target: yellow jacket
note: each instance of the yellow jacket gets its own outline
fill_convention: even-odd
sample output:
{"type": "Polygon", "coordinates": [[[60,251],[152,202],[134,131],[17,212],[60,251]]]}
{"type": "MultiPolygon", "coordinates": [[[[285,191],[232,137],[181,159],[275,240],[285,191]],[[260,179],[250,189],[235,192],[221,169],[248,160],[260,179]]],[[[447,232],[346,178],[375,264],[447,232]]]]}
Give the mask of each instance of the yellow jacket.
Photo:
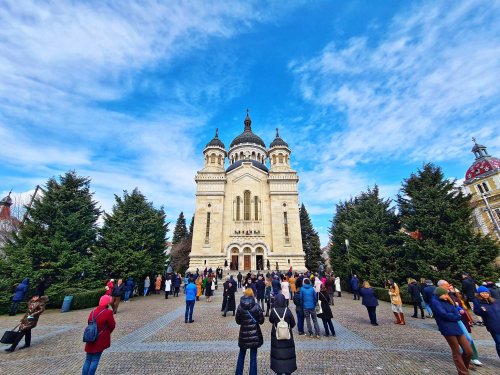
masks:
{"type": "Polygon", "coordinates": [[[397,284],[395,282],[393,288],[390,287],[389,289],[389,293],[391,301],[392,304],[396,305],[400,305],[402,304],[402,300],[401,300],[399,288],[397,284]]]}

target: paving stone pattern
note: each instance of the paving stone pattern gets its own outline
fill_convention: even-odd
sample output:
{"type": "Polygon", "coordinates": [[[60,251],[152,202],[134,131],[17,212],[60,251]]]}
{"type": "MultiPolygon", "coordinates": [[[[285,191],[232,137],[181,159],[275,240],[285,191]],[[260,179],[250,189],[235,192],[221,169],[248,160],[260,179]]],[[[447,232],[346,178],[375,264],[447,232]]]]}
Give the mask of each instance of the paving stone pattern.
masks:
{"type": "MultiPolygon", "coordinates": [[[[97,374],[234,374],[238,350],[237,340],[239,328],[230,312],[224,319],[220,312],[221,295],[217,292],[213,302],[208,303],[203,299],[195,304],[194,323],[184,324],[184,297],[164,299],[163,295],[134,298],[130,303],[122,303],[116,316],[117,327],[112,336],[112,346],[104,352],[97,374]]],[[[370,326],[366,310],[359,301],[353,301],[351,295],[344,293],[342,298],[336,298],[333,309],[336,338],[313,339],[295,334],[298,370],[295,374],[430,374],[447,375],[456,373],[447,344],[437,330],[433,319],[413,319],[409,317],[410,310],[406,308],[408,326],[394,326],[389,303],[381,302],[377,310],[380,326],[370,326]]],[[[31,374],[79,374],[84,360],[82,335],[90,309],[61,313],[56,310],[47,311],[41,318],[39,325],[33,332],[32,348],[11,353],[0,352],[0,375],[31,374]]],[[[479,375],[500,374],[500,365],[491,336],[481,327],[474,327],[473,333],[483,366],[473,373],[479,375]]],[[[271,324],[267,320],[262,327],[265,342],[258,352],[258,374],[271,374],[269,357],[271,324]]],[[[15,326],[20,318],[19,313],[17,317],[0,316],[0,333],[15,326]]],[[[248,358],[244,372],[248,374],[248,358]]],[[[290,307],[294,311],[293,302],[290,307]]]]}

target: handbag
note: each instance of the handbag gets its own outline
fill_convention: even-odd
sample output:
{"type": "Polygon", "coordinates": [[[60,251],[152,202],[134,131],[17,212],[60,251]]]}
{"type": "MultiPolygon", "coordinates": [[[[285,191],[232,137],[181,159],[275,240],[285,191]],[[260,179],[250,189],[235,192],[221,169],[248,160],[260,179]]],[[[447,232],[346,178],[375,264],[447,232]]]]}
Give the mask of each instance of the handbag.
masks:
{"type": "Polygon", "coordinates": [[[20,334],[22,334],[21,332],[16,330],[19,325],[19,324],[12,329],[14,330],[6,331],[5,331],[1,339],[0,340],[1,343],[6,344],[12,344],[16,341],[20,334]]]}
{"type": "Polygon", "coordinates": [[[315,307],[316,314],[319,315],[317,314],[321,314],[323,313],[321,305],[321,301],[319,299],[319,293],[317,293],[318,297],[317,303],[315,307]]]}
{"type": "Polygon", "coordinates": [[[214,291],[216,289],[215,284],[213,281],[211,285],[211,290],[214,291]]]}

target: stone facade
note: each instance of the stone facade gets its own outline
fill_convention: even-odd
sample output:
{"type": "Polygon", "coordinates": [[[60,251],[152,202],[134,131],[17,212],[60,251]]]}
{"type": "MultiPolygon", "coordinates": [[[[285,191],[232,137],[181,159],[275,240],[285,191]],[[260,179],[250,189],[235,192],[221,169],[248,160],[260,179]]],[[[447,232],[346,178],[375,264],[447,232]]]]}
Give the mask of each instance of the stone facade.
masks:
{"type": "Polygon", "coordinates": [[[203,168],[197,174],[195,180],[197,184],[195,213],[192,248],[190,256],[190,271],[207,267],[217,268],[218,266],[241,270],[273,269],[288,270],[291,266],[295,270],[305,269],[299,218],[298,193],[297,187],[299,179],[295,171],[290,168],[290,148],[278,135],[267,150],[260,138],[252,132],[250,119],[247,113],[244,132],[233,140],[228,153],[216,134],[203,151],[205,163],[203,168]]]}

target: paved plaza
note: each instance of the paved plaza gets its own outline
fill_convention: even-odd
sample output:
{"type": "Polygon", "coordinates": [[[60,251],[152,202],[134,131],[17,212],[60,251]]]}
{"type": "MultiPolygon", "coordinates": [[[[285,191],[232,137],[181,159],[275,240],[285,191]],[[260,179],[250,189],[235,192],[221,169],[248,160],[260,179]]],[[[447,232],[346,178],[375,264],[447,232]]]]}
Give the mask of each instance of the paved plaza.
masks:
{"type": "MultiPolygon", "coordinates": [[[[130,302],[121,304],[116,319],[117,324],[112,336],[112,347],[104,352],[97,374],[233,374],[238,352],[237,340],[239,328],[230,313],[225,319],[220,313],[221,293],[217,292],[213,302],[208,303],[203,300],[195,304],[194,324],[184,324],[184,297],[164,299],[163,294],[135,298],[130,302]]],[[[433,319],[412,319],[407,308],[407,326],[395,326],[389,303],[381,302],[377,310],[380,325],[376,327],[370,326],[365,308],[349,294],[344,293],[342,298],[336,298],[333,310],[337,338],[313,339],[295,335],[298,369],[296,374],[456,374],[449,349],[443,337],[439,334],[433,319]]],[[[62,314],[57,310],[48,310],[41,316],[39,324],[33,331],[32,348],[8,354],[2,350],[8,346],[1,346],[0,361],[0,374],[79,374],[84,360],[82,335],[90,309],[86,309],[62,314]]],[[[473,328],[473,335],[483,366],[474,373],[479,375],[500,374],[500,361],[497,357],[493,341],[484,327],[473,328]]],[[[273,374],[269,367],[269,351],[271,325],[267,320],[262,327],[265,343],[258,353],[258,374],[273,374]]],[[[0,327],[2,331],[14,327],[22,315],[16,317],[0,316],[0,327]]],[[[247,358],[245,373],[249,370],[247,358]]],[[[241,290],[237,295],[237,301],[241,295],[241,290]]]]}

